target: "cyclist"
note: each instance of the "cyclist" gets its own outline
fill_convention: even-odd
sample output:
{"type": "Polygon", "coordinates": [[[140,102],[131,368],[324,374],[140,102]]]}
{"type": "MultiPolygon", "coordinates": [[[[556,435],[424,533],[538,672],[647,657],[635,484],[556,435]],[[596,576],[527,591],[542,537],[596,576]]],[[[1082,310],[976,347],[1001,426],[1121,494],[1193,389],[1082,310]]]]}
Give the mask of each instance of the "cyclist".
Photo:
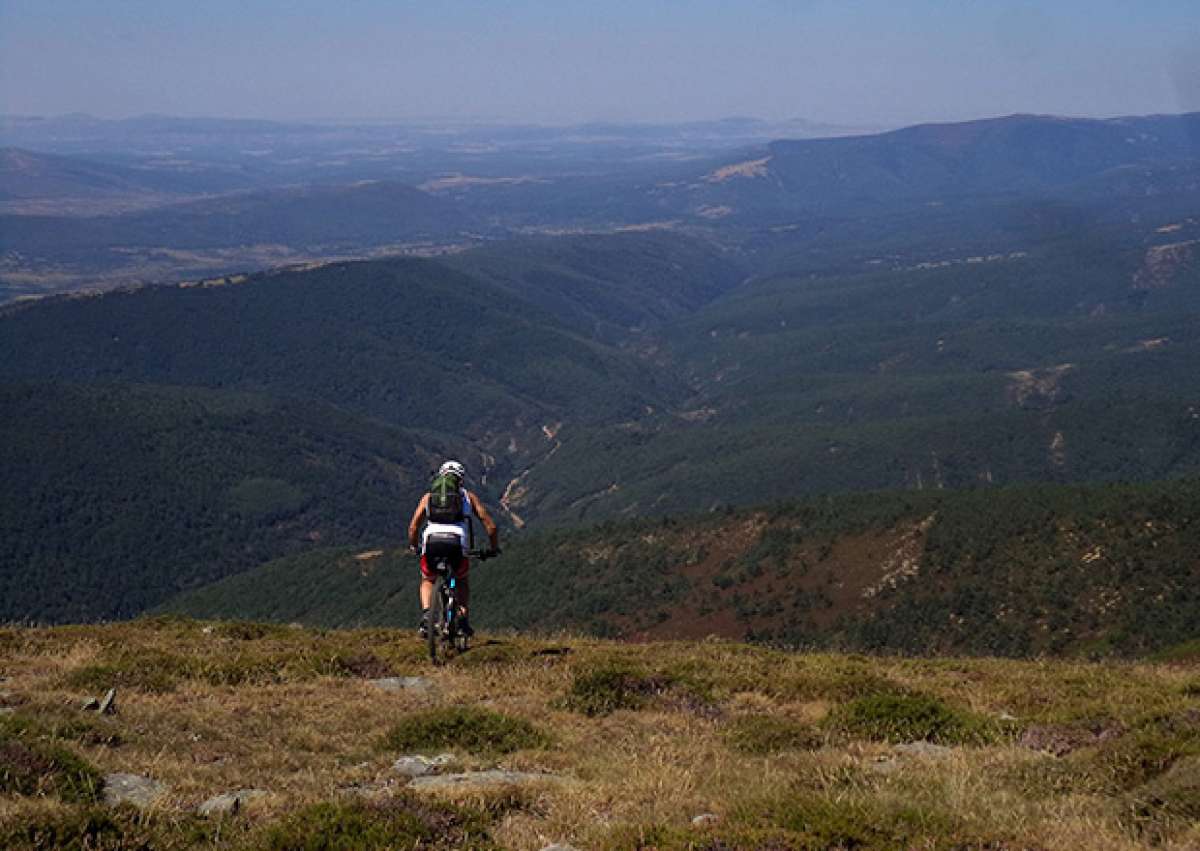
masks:
{"type": "Polygon", "coordinates": [[[454,572],[458,593],[460,631],[468,637],[474,634],[468,619],[469,585],[469,552],[471,536],[469,525],[472,517],[478,517],[488,536],[492,553],[499,553],[498,528],[483,503],[471,492],[464,487],[466,472],[464,465],[457,461],[449,460],[441,465],[430,489],[419,502],[411,518],[408,532],[410,551],[421,554],[420,567],[422,577],[419,589],[420,606],[422,611],[419,631],[422,638],[427,636],[435,575],[429,563],[430,557],[445,557],[457,565],[454,572]]]}

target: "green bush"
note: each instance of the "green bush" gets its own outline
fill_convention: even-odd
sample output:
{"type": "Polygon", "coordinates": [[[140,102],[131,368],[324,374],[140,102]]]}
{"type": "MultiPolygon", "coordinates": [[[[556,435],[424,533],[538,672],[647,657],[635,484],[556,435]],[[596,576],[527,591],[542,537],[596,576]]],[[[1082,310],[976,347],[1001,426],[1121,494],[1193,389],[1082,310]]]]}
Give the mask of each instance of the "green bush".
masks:
{"type": "Polygon", "coordinates": [[[1165,774],[1131,792],[1126,799],[1126,823],[1140,835],[1148,839],[1154,844],[1164,844],[1176,830],[1200,823],[1200,757],[1191,757],[1178,762],[1165,774]]]}
{"type": "Polygon", "coordinates": [[[949,706],[937,698],[921,695],[881,694],[861,697],[840,706],[828,717],[827,726],[850,736],[895,743],[923,740],[945,745],[984,744],[998,740],[1000,731],[995,722],[971,712],[949,706]]]}
{"type": "Polygon", "coordinates": [[[603,715],[622,709],[638,709],[645,706],[649,697],[664,692],[671,684],[671,678],[664,676],[654,676],[642,674],[618,665],[608,665],[587,670],[576,674],[570,691],[565,700],[566,707],[592,717],[603,715]]]}
{"type": "Polygon", "coordinates": [[[197,848],[235,847],[228,842],[243,829],[240,825],[211,823],[192,815],[141,812],[127,806],[110,810],[98,808],[74,809],[41,814],[6,829],[0,826],[0,847],[8,851],[186,851],[197,848]],[[225,844],[217,844],[219,840],[225,840],[225,844]]]}
{"type": "Polygon", "coordinates": [[[132,689],[150,693],[165,693],[173,690],[179,682],[189,677],[189,661],[182,656],[150,648],[139,648],[113,652],[108,661],[86,666],[71,672],[65,679],[66,687],[95,692],[100,692],[113,687],[132,689]]]}
{"type": "Polygon", "coordinates": [[[37,724],[19,716],[0,719],[0,793],[34,796],[52,795],[68,802],[89,802],[97,799],[104,782],[98,771],[84,760],[47,737],[37,724]]]}
{"type": "Polygon", "coordinates": [[[394,726],[381,740],[379,748],[391,752],[425,752],[444,749],[454,749],[487,756],[505,754],[522,749],[543,748],[549,744],[549,737],[526,720],[486,710],[468,707],[449,707],[422,711],[409,715],[394,726]]]}
{"type": "Polygon", "coordinates": [[[1102,787],[1118,791],[1128,791],[1149,782],[1170,770],[1176,763],[1189,757],[1200,756],[1200,711],[1190,710],[1180,713],[1155,714],[1142,719],[1126,734],[1103,743],[1094,754],[1081,754],[1080,758],[1102,787]]]}
{"type": "Polygon", "coordinates": [[[726,732],[726,739],[731,747],[741,752],[762,755],[791,750],[808,750],[817,748],[824,744],[826,738],[811,725],[785,718],[763,715],[739,717],[731,722],[726,732]]]}

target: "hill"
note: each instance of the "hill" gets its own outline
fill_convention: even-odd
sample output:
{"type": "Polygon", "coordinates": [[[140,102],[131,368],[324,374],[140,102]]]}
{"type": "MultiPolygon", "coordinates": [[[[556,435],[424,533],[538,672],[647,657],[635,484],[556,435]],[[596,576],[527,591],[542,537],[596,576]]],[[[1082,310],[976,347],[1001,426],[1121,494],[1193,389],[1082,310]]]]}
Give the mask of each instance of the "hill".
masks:
{"type": "Polygon", "coordinates": [[[83,209],[95,211],[106,206],[165,204],[170,198],[168,193],[181,191],[182,187],[161,181],[131,168],[48,154],[17,148],[0,148],[0,207],[6,211],[45,212],[52,209],[83,205],[83,209]]]}
{"type": "MultiPolygon", "coordinates": [[[[960,493],[904,493],[849,495],[667,519],[604,523],[598,527],[519,536],[506,544],[503,560],[482,565],[473,572],[474,622],[490,627],[577,631],[639,639],[723,637],[797,646],[921,654],[1058,655],[1064,654],[1143,655],[1181,644],[1200,636],[1200,531],[1195,514],[1200,482],[1192,479],[1146,486],[1031,487],[960,493]]],[[[416,570],[412,558],[333,549],[291,556],[168,601],[160,610],[205,618],[268,620],[326,626],[406,626],[415,618],[416,570]]]]}
{"type": "Polygon", "coordinates": [[[60,621],[128,618],[188,587],[222,578],[285,554],[322,546],[401,537],[407,522],[402,510],[446,447],[445,438],[417,434],[355,417],[328,406],[221,390],[137,385],[0,384],[0,464],[5,484],[0,491],[0,621],[60,621]]]}
{"type": "Polygon", "coordinates": [[[0,845],[18,851],[52,846],[277,851],[335,839],[339,849],[404,848],[540,851],[551,841],[602,851],[655,847],[660,849],[993,848],[1186,848],[1198,841],[1196,783],[1200,744],[1194,665],[903,659],[787,653],[720,642],[625,645],[569,637],[490,636],[443,668],[429,669],[413,637],[382,630],[346,632],[166,619],[118,625],[3,631],[6,714],[0,716],[0,845]],[[90,715],[71,707],[113,684],[118,686],[116,715],[90,715]],[[199,806],[239,790],[243,805],[201,817],[199,806]],[[144,788],[139,804],[108,805],[137,784],[144,788]]]}
{"type": "Polygon", "coordinates": [[[640,339],[641,332],[656,331],[726,294],[747,276],[744,261],[708,241],[670,231],[651,231],[503,240],[443,259],[448,266],[461,269],[552,314],[557,320],[587,335],[613,342],[640,339]]]}
{"type": "Polygon", "coordinates": [[[685,205],[695,213],[720,211],[720,217],[778,224],[798,215],[878,214],[897,209],[913,209],[925,204],[954,205],[986,198],[1066,197],[1078,185],[1129,167],[1195,163],[1200,113],[1100,120],[1021,115],[952,124],[921,125],[875,135],[828,139],[782,140],[725,161],[681,184],[661,186],[657,191],[667,204],[685,205]]]}
{"type": "Polygon", "coordinates": [[[157,383],[245,389],[321,400],[400,425],[435,427],[444,432],[501,432],[504,446],[513,430],[533,430],[568,415],[605,422],[657,399],[646,395],[635,358],[578,336],[535,305],[431,260],[397,259],[384,261],[332,264],[309,270],[262,273],[224,285],[146,288],[81,299],[65,298],[16,307],[0,318],[0,378],[15,379],[157,383]]]}
{"type": "Polygon", "coordinates": [[[143,211],[108,216],[68,217],[13,215],[0,217],[0,249],[50,261],[73,260],[99,254],[90,263],[128,261],[121,253],[159,249],[215,249],[276,243],[297,248],[321,247],[329,251],[426,240],[459,238],[470,225],[470,219],[448,202],[395,181],[371,181],[342,186],[314,186],[235,193],[143,211]]]}
{"type": "Polygon", "coordinates": [[[786,499],[801,494],[866,489],[968,487],[1036,481],[1148,480],[1192,473],[1200,464],[1196,409],[1200,268],[1189,246],[1193,232],[1115,236],[1101,244],[1102,229],[1035,250],[898,266],[860,274],[782,275],[753,279],[670,324],[655,336],[652,362],[686,381],[693,394],[670,410],[628,421],[619,429],[599,429],[568,422],[557,436],[561,449],[528,472],[513,508],[523,516],[573,523],[615,516],[700,510],[731,501],[786,499]],[[1158,285],[1148,286],[1156,268],[1163,271],[1158,285]],[[753,481],[752,497],[737,482],[753,481]]]}

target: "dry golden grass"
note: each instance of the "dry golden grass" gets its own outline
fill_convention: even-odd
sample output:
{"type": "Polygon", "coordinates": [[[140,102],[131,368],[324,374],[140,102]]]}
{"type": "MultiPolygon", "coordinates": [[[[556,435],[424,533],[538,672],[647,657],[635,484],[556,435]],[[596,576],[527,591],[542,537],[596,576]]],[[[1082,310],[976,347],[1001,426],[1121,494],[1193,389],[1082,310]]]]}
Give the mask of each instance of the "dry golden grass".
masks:
{"type": "MultiPolygon", "coordinates": [[[[27,700],[16,713],[36,720],[101,771],[149,774],[170,788],[155,805],[163,847],[261,847],[269,826],[311,804],[354,799],[349,790],[368,789],[383,797],[403,794],[382,738],[398,720],[431,707],[469,705],[533,723],[550,744],[491,758],[459,750],[456,764],[467,769],[496,767],[553,773],[567,779],[507,793],[456,789],[448,798],[487,815],[492,841],[507,849],[539,849],[554,841],[581,848],[817,848],[840,844],[887,848],[1200,848],[1186,773],[1200,761],[1200,711],[1196,667],[953,658],[926,660],[787,653],[723,642],[623,645],[581,638],[498,638],[434,670],[411,635],[381,630],[332,632],[167,620],[90,627],[8,630],[0,638],[0,690],[27,700]],[[986,738],[923,757],[840,728],[835,723],[852,700],[867,708],[879,694],[917,695],[980,726],[986,738]],[[223,833],[188,834],[177,822],[213,794],[253,787],[270,790],[223,833]],[[589,672],[619,670],[640,707],[591,716],[571,709],[573,691],[589,672]],[[1022,732],[1037,726],[1076,731],[1083,744],[1059,757],[1030,750],[1016,741],[1022,732]],[[121,682],[117,716],[102,719],[77,708],[105,675],[121,682]],[[1179,797],[1134,814],[1139,789],[1174,766],[1179,797]],[[435,691],[391,693],[372,687],[363,678],[384,673],[428,676],[435,691]],[[754,728],[768,718],[758,750],[741,747],[730,731],[754,728]],[[773,751],[776,730],[812,729],[812,741],[792,738],[773,751]],[[714,826],[693,828],[690,820],[703,812],[719,816],[714,826]]],[[[69,815],[76,805],[0,792],[0,834],[69,815]]]]}

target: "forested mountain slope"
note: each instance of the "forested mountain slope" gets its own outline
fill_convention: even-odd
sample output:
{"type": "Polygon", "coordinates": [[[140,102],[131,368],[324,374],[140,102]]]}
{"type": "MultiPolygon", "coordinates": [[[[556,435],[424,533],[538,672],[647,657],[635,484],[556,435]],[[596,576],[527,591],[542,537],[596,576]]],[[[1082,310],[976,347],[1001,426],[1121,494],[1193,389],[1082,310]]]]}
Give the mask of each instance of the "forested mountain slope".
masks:
{"type": "Polygon", "coordinates": [[[568,414],[600,421],[631,413],[657,397],[647,394],[636,364],[628,356],[572,333],[535,305],[431,260],[402,259],[329,265],[306,271],[267,272],[226,286],[152,287],[82,299],[66,298],[13,309],[0,318],[0,378],[83,381],[127,381],[228,387],[315,398],[402,425],[427,425],[446,431],[509,429],[568,414]]]}
{"type": "MultiPolygon", "coordinates": [[[[524,631],[583,630],[628,638],[700,638],[711,635],[794,645],[911,653],[1027,655],[1051,653],[1140,655],[1178,645],[1200,635],[1200,479],[1140,486],[1041,486],[970,492],[878,493],[828,497],[669,519],[605,523],[597,527],[520,536],[507,545],[503,558],[477,566],[472,573],[475,622],[490,629],[513,628],[524,631]]],[[[415,613],[417,563],[396,547],[386,555],[327,549],[284,559],[169,601],[162,610],[209,618],[263,619],[328,626],[408,625],[415,613]]]]}
{"type": "Polygon", "coordinates": [[[331,544],[400,539],[407,522],[404,510],[441,454],[451,449],[441,435],[417,434],[359,418],[315,402],[280,401],[259,395],[206,389],[134,385],[0,384],[0,471],[0,621],[77,621],[130,617],[186,587],[227,576],[284,554],[331,544]]]}

